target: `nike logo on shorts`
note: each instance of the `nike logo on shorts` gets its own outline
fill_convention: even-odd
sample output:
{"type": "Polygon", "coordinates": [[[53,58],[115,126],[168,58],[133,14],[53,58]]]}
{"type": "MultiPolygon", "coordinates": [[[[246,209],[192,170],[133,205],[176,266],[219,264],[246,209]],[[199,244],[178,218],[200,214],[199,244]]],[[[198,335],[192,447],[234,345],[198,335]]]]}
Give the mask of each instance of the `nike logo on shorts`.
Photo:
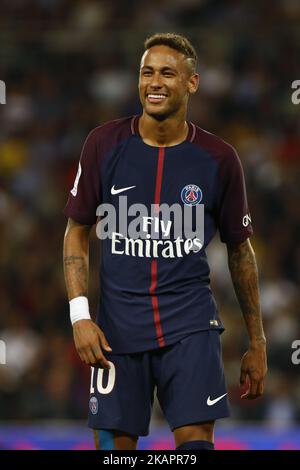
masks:
{"type": "Polygon", "coordinates": [[[114,184],[111,188],[111,193],[112,195],[116,195],[125,191],[135,188],[137,186],[133,186],[117,189],[115,189],[115,185],[114,184]]]}
{"type": "Polygon", "coordinates": [[[210,395],[207,399],[207,404],[208,406],[212,406],[214,405],[228,394],[226,393],[224,394],[223,395],[216,398],[212,400],[211,401],[210,395]]]}

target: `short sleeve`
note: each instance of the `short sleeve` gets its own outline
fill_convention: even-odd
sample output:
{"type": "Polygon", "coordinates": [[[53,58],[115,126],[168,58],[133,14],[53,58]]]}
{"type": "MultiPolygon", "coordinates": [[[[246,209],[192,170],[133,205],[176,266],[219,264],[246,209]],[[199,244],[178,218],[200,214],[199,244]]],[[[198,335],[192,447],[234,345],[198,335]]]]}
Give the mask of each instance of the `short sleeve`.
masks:
{"type": "Polygon", "coordinates": [[[221,241],[225,243],[241,243],[253,234],[251,222],[251,217],[248,206],[245,181],[242,165],[240,160],[234,148],[230,146],[228,146],[222,159],[219,164],[217,187],[218,187],[217,194],[217,224],[219,229],[221,241]]]}
{"type": "Polygon", "coordinates": [[[83,146],[78,167],[78,171],[74,183],[74,185],[70,192],[67,203],[63,211],[66,216],[71,218],[82,224],[93,225],[97,220],[96,211],[98,206],[101,202],[100,163],[98,152],[96,135],[97,136],[96,130],[93,130],[88,136],[83,146]]]}

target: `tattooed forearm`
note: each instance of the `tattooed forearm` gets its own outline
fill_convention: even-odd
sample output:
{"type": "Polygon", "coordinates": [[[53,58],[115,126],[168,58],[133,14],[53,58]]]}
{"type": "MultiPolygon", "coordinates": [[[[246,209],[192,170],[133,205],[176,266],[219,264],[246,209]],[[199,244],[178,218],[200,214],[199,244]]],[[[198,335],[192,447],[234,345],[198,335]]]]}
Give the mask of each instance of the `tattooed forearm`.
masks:
{"type": "Polygon", "coordinates": [[[76,261],[82,261],[84,258],[82,256],[78,256],[72,255],[70,256],[68,256],[64,257],[64,262],[65,266],[69,266],[77,264],[76,263],[76,261]]]}
{"type": "Polygon", "coordinates": [[[258,276],[256,263],[253,250],[248,244],[249,243],[245,242],[235,247],[228,247],[228,257],[229,267],[236,294],[242,310],[245,315],[257,315],[259,312],[258,276]]]}
{"type": "Polygon", "coordinates": [[[64,254],[63,258],[64,264],[64,272],[66,285],[69,299],[79,296],[87,296],[88,288],[88,251],[89,227],[76,223],[71,220],[68,224],[65,235],[64,242],[64,254]]]}
{"type": "Polygon", "coordinates": [[[71,255],[64,257],[64,268],[66,284],[69,292],[76,292],[76,296],[84,295],[85,296],[87,295],[88,281],[88,272],[87,263],[84,257],[80,256],[71,255]]]}
{"type": "Polygon", "coordinates": [[[238,245],[228,245],[228,263],[235,291],[243,314],[250,338],[252,339],[264,341],[264,335],[261,314],[259,296],[258,271],[254,252],[248,239],[246,241],[238,245]]]}

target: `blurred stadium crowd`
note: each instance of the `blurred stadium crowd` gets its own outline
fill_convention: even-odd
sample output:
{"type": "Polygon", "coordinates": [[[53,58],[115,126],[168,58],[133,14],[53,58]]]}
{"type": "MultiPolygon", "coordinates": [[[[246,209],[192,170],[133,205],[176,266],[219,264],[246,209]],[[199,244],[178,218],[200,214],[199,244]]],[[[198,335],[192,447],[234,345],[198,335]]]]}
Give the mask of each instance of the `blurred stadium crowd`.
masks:
{"type": "MultiPolygon", "coordinates": [[[[137,90],[138,68],[145,37],[155,32],[172,31],[187,35],[193,42],[199,54],[200,90],[190,103],[189,119],[206,129],[219,135],[236,147],[244,167],[255,234],[252,239],[259,265],[263,316],[268,343],[269,371],[264,397],[258,401],[241,402],[238,385],[240,360],[247,347],[247,338],[228,272],[225,247],[216,239],[209,250],[212,272],[212,284],[226,330],[222,337],[226,374],[232,407],[232,420],[255,420],[281,426],[293,424],[300,420],[300,367],[291,363],[291,341],[300,338],[299,302],[300,256],[299,240],[300,236],[300,107],[291,103],[291,82],[299,78],[300,38],[300,3],[296,0],[275,0],[271,2],[194,0],[115,1],[97,0],[2,0],[0,20],[0,77],[7,85],[7,105],[0,105],[0,230],[1,276],[0,339],[6,340],[8,366],[0,366],[0,419],[86,418],[89,391],[89,369],[81,363],[74,349],[62,269],[62,242],[66,222],[62,211],[75,176],[81,147],[89,131],[104,121],[140,112],[137,90]]],[[[94,311],[97,297],[99,245],[93,234],[91,256],[90,297],[94,311]]],[[[154,417],[161,419],[160,411],[156,405],[154,417]]]]}

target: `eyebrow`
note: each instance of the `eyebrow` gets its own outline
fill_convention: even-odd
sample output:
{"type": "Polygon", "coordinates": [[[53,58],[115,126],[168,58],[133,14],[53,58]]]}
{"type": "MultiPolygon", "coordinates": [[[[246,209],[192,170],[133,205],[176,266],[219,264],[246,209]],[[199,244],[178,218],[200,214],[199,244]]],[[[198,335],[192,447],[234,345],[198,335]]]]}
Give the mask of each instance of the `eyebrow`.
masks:
{"type": "MultiPolygon", "coordinates": [[[[163,72],[164,71],[171,71],[176,73],[177,71],[174,69],[168,66],[165,66],[159,69],[159,70],[163,72]]],[[[153,70],[153,67],[151,66],[146,65],[140,68],[142,69],[140,70],[147,69],[153,70]]]]}

